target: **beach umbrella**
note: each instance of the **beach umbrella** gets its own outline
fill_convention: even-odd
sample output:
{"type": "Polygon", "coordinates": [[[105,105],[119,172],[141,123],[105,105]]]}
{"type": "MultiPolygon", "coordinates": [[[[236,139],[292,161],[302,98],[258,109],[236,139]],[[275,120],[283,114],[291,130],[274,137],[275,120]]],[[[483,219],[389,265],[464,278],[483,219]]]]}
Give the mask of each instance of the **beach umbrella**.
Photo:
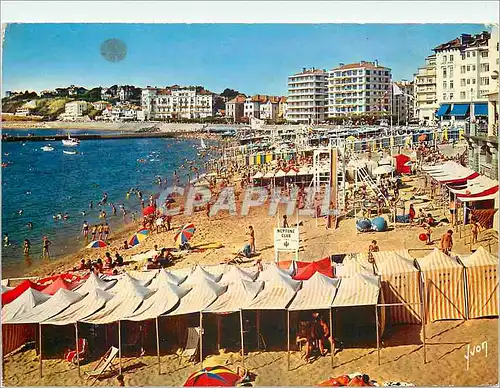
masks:
{"type": "Polygon", "coordinates": [[[107,243],[101,240],[95,240],[88,244],[86,248],[97,248],[106,247],[107,245],[107,243]]]}
{"type": "Polygon", "coordinates": [[[427,139],[427,135],[426,134],[422,134],[418,136],[418,141],[425,141],[427,139]]]}
{"type": "Polygon", "coordinates": [[[129,243],[129,246],[134,246],[139,244],[148,237],[149,233],[149,230],[145,229],[142,229],[138,231],[130,238],[128,245],[129,243]]]}
{"type": "Polygon", "coordinates": [[[156,208],[153,206],[148,206],[143,209],[143,215],[146,216],[153,214],[156,212],[156,208]]]}
{"type": "Polygon", "coordinates": [[[241,380],[241,376],[229,369],[223,366],[217,366],[213,367],[207,367],[200,370],[191,374],[188,378],[184,385],[185,386],[235,386],[241,380]]]}
{"type": "Polygon", "coordinates": [[[190,223],[185,225],[181,228],[179,230],[176,234],[174,238],[174,241],[178,242],[178,241],[182,244],[183,244],[190,240],[194,233],[196,229],[193,223],[190,223]]]}

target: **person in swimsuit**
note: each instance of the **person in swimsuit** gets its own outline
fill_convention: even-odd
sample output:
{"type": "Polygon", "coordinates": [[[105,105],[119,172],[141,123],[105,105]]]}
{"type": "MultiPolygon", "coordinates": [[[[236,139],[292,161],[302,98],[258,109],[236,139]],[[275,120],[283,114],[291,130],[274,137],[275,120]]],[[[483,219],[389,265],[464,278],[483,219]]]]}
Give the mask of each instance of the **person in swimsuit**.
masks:
{"type": "Polygon", "coordinates": [[[91,229],[92,240],[95,241],[96,239],[97,229],[97,225],[93,225],[91,229]]]}
{"type": "Polygon", "coordinates": [[[48,240],[47,236],[45,236],[43,237],[42,254],[42,258],[50,258],[49,247],[51,245],[51,241],[48,240]]]}
{"type": "Polygon", "coordinates": [[[25,256],[29,256],[30,251],[30,247],[31,245],[29,240],[27,239],[25,239],[23,245],[24,254],[25,256]]]}
{"type": "Polygon", "coordinates": [[[253,226],[249,226],[249,231],[247,234],[249,237],[249,244],[251,248],[251,251],[253,254],[256,253],[255,242],[255,236],[253,226]]]}
{"type": "Polygon", "coordinates": [[[97,238],[98,240],[102,240],[103,230],[103,225],[101,224],[99,224],[97,228],[97,238]]]}
{"type": "Polygon", "coordinates": [[[453,234],[453,230],[449,229],[446,233],[442,235],[440,242],[440,250],[444,253],[448,255],[449,255],[453,246],[453,240],[452,236],[453,234]]]}
{"type": "Polygon", "coordinates": [[[84,221],[82,229],[85,240],[86,239],[88,238],[89,230],[89,226],[87,222],[88,221],[84,221]]]}
{"type": "Polygon", "coordinates": [[[104,226],[103,227],[103,240],[106,241],[107,241],[110,231],[110,228],[107,222],[106,222],[104,226]]]}

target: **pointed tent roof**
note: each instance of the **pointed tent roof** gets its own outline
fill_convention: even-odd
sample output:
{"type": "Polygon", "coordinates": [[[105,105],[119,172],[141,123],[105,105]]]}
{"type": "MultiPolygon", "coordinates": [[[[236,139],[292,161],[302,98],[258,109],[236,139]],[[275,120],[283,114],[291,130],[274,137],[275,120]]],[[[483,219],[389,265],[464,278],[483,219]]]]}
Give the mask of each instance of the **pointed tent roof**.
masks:
{"type": "Polygon", "coordinates": [[[43,324],[58,325],[69,325],[84,319],[103,308],[107,302],[113,298],[113,295],[99,288],[94,288],[87,293],[83,299],[71,305],[65,310],[49,319],[43,322],[43,324]]]}
{"type": "Polygon", "coordinates": [[[187,279],[187,275],[182,276],[178,276],[164,269],[160,269],[158,273],[149,285],[148,288],[152,290],[155,290],[159,288],[159,286],[165,283],[170,283],[175,285],[179,285],[183,283],[187,279]]]}
{"type": "Polygon", "coordinates": [[[150,298],[146,299],[143,303],[134,313],[129,316],[124,318],[124,320],[139,321],[156,318],[163,314],[167,313],[177,306],[182,298],[186,296],[191,290],[191,288],[186,288],[167,282],[158,283],[158,287],[155,293],[150,298]]]}
{"type": "Polygon", "coordinates": [[[48,285],[42,290],[42,292],[49,295],[53,295],[60,289],[70,290],[77,286],[74,284],[65,280],[61,277],[58,277],[58,278],[48,285]]]}
{"type": "MultiPolygon", "coordinates": [[[[247,305],[242,307],[242,309],[251,310],[278,310],[285,309],[294,297],[300,287],[302,282],[291,279],[289,275],[283,274],[280,270],[276,268],[274,273],[265,282],[264,289],[247,305]]],[[[260,276],[262,276],[266,271],[263,271],[260,276]]],[[[260,277],[259,280],[263,280],[260,277]]]]}
{"type": "Polygon", "coordinates": [[[286,175],[286,173],[282,170],[281,169],[277,171],[275,175],[276,179],[277,178],[285,177],[286,175]]]}
{"type": "Polygon", "coordinates": [[[56,293],[45,302],[38,305],[29,311],[12,319],[10,323],[20,324],[35,323],[40,323],[60,313],[73,304],[85,297],[80,294],[63,288],[60,288],[56,293]]]}
{"type": "Polygon", "coordinates": [[[252,272],[248,269],[243,269],[237,266],[230,266],[226,272],[224,273],[220,282],[225,284],[230,283],[237,282],[240,280],[254,281],[258,277],[258,272],[252,272]]]}
{"type": "Polygon", "coordinates": [[[204,310],[204,312],[219,313],[229,313],[239,311],[241,307],[249,303],[261,292],[264,287],[264,282],[260,281],[250,281],[240,278],[230,283],[226,292],[220,296],[214,303],[204,310]]]}
{"type": "Polygon", "coordinates": [[[252,179],[260,179],[264,176],[261,171],[256,172],[253,176],[252,179]]]}
{"type": "Polygon", "coordinates": [[[32,310],[36,306],[45,302],[50,298],[50,296],[32,288],[27,288],[21,295],[12,302],[6,305],[2,309],[2,323],[8,323],[12,320],[19,316],[21,316],[32,310]]]}
{"type": "Polygon", "coordinates": [[[115,322],[133,314],[142,303],[146,299],[151,296],[153,292],[139,283],[141,282],[126,273],[109,292],[115,296],[105,305],[105,307],[81,321],[94,324],[106,324],[115,322]]]}
{"type": "Polygon", "coordinates": [[[148,286],[155,277],[159,271],[155,270],[148,270],[146,271],[129,271],[128,273],[133,279],[138,281],[140,285],[144,286],[148,286]]]}
{"type": "MultiPolygon", "coordinates": [[[[283,269],[278,267],[275,263],[270,263],[265,267],[263,271],[260,272],[258,279],[264,281],[270,281],[276,278],[279,282],[280,280],[280,275],[290,278],[292,272],[283,269]]],[[[293,267],[293,263],[292,260],[290,266],[293,267]]]]}
{"type": "Polygon", "coordinates": [[[17,286],[11,290],[2,293],[2,305],[5,305],[14,301],[18,297],[24,293],[28,288],[31,288],[38,291],[42,291],[45,287],[45,286],[37,284],[28,279],[26,279],[17,286]]]}
{"type": "Polygon", "coordinates": [[[361,258],[358,257],[354,258],[345,258],[342,264],[335,265],[335,276],[338,277],[344,278],[348,277],[352,277],[360,273],[369,275],[373,275],[373,270],[368,262],[366,262],[361,258]]]}
{"type": "Polygon", "coordinates": [[[82,294],[88,293],[92,291],[97,289],[104,290],[108,290],[114,286],[117,282],[117,279],[108,280],[104,280],[99,277],[94,273],[92,272],[89,277],[82,285],[75,289],[75,292],[82,294]]]}
{"type": "Polygon", "coordinates": [[[374,254],[377,265],[378,275],[388,275],[401,273],[405,273],[418,272],[417,268],[414,265],[414,259],[406,257],[401,255],[396,252],[389,252],[392,254],[389,254],[382,259],[380,259],[374,254]]]}
{"type": "Polygon", "coordinates": [[[377,304],[380,291],[380,282],[379,277],[362,274],[356,274],[355,276],[348,278],[344,278],[342,279],[336,295],[332,304],[332,307],[341,307],[358,306],[373,305],[377,304]]]}
{"type": "Polygon", "coordinates": [[[194,270],[187,278],[184,283],[187,285],[193,285],[197,284],[204,279],[208,279],[214,282],[219,282],[222,277],[222,273],[216,275],[211,273],[206,269],[200,265],[198,264],[194,270]]]}
{"type": "Polygon", "coordinates": [[[461,268],[463,267],[456,261],[436,248],[432,252],[425,256],[426,257],[416,259],[419,266],[422,271],[428,271],[444,269],[461,268]]]}
{"type": "Polygon", "coordinates": [[[490,266],[498,266],[499,262],[498,257],[489,252],[483,247],[481,245],[471,256],[460,256],[461,261],[465,267],[490,266]]]}
{"type": "Polygon", "coordinates": [[[309,279],[316,273],[320,273],[328,277],[333,278],[333,269],[331,265],[331,261],[329,257],[327,258],[309,263],[301,262],[296,263],[297,268],[297,272],[293,278],[296,280],[305,280],[309,279]]]}
{"type": "Polygon", "coordinates": [[[290,305],[288,310],[302,310],[323,309],[327,309],[331,306],[340,283],[340,279],[333,279],[318,272],[315,272],[309,280],[305,280],[302,284],[302,288],[298,291],[296,296],[290,305]]]}
{"type": "Polygon", "coordinates": [[[168,316],[173,316],[194,313],[202,311],[208,307],[222,294],[227,291],[228,286],[224,286],[220,285],[206,277],[202,276],[193,286],[192,290],[184,297],[180,301],[179,305],[172,311],[166,314],[168,316]]]}

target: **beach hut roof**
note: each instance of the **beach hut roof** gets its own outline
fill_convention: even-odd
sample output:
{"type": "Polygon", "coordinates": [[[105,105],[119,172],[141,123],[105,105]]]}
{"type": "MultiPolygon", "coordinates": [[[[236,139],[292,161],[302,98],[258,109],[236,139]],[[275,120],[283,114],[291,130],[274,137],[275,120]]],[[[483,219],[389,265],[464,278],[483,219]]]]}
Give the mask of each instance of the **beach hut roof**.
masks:
{"type": "Polygon", "coordinates": [[[297,175],[298,174],[298,170],[294,168],[290,168],[290,169],[286,174],[287,177],[293,177],[297,175]]]}
{"type": "Polygon", "coordinates": [[[43,322],[43,324],[60,325],[66,325],[75,323],[84,319],[91,315],[105,306],[106,303],[113,298],[113,295],[99,288],[95,288],[86,293],[83,299],[71,305],[65,310],[49,319],[43,322]]]}
{"type": "Polygon", "coordinates": [[[104,280],[97,276],[95,273],[91,272],[88,279],[82,284],[77,288],[76,287],[75,291],[81,294],[85,294],[90,292],[96,289],[104,290],[108,290],[114,286],[117,282],[117,279],[108,280],[104,280]]]}
{"type": "Polygon", "coordinates": [[[38,305],[29,311],[10,320],[10,323],[22,324],[35,323],[40,323],[58,314],[63,311],[71,305],[85,297],[78,293],[62,288],[60,288],[56,293],[45,302],[38,305]]]}
{"type": "Polygon", "coordinates": [[[281,169],[277,171],[275,175],[276,179],[277,178],[285,177],[286,175],[286,173],[282,170],[281,169]]]}
{"type": "Polygon", "coordinates": [[[499,262],[498,257],[494,255],[487,251],[484,247],[480,246],[472,255],[468,256],[460,256],[461,261],[465,267],[488,266],[492,265],[497,266],[499,262]]]}
{"type": "MultiPolygon", "coordinates": [[[[271,279],[265,281],[264,289],[247,305],[242,307],[243,309],[252,310],[278,310],[285,309],[291,301],[300,287],[302,282],[291,279],[289,276],[280,272],[276,272],[271,279]]],[[[265,271],[261,272],[262,277],[265,271]]],[[[259,277],[259,280],[264,280],[259,277]]]]}
{"type": "Polygon", "coordinates": [[[299,169],[298,175],[308,175],[313,173],[311,172],[309,167],[305,166],[301,166],[299,169]]]}
{"type": "Polygon", "coordinates": [[[293,261],[290,261],[290,266],[288,269],[284,269],[279,267],[274,263],[270,263],[265,267],[263,271],[260,272],[258,279],[264,281],[270,281],[274,279],[280,279],[279,275],[290,277],[293,272],[293,261]]]}
{"type": "Polygon", "coordinates": [[[305,280],[302,284],[302,288],[298,291],[296,296],[288,308],[291,310],[301,310],[324,309],[329,308],[332,304],[341,279],[333,279],[319,272],[315,272],[309,280],[305,280]]]}
{"type": "Polygon", "coordinates": [[[167,282],[161,282],[157,290],[150,298],[146,299],[140,307],[131,315],[124,318],[124,320],[139,321],[156,318],[172,310],[179,304],[180,300],[190,292],[191,292],[191,288],[186,288],[167,282]]]}
{"type": "Polygon", "coordinates": [[[363,256],[359,257],[345,258],[342,264],[334,264],[335,276],[343,278],[352,277],[360,273],[369,275],[373,275],[373,269],[371,265],[367,260],[363,260],[363,256]]]}
{"type": "Polygon", "coordinates": [[[45,287],[44,285],[39,285],[35,283],[28,279],[22,281],[19,285],[8,291],[2,293],[2,305],[4,306],[9,303],[13,301],[21,295],[28,289],[31,288],[38,291],[42,291],[45,287]]]}
{"type": "Polygon", "coordinates": [[[25,314],[30,311],[35,307],[47,301],[51,297],[48,295],[43,293],[32,288],[27,288],[20,296],[10,303],[6,305],[2,308],[2,323],[8,323],[12,320],[21,315],[25,314]]]}
{"type": "Polygon", "coordinates": [[[187,279],[188,275],[178,276],[164,269],[160,269],[158,273],[152,281],[148,287],[149,289],[153,290],[157,290],[161,284],[167,283],[171,283],[177,285],[181,284],[187,279]]]}
{"type": "Polygon", "coordinates": [[[208,279],[214,282],[219,282],[222,277],[222,271],[220,274],[216,273],[215,274],[208,271],[206,267],[202,267],[201,265],[197,265],[194,270],[187,278],[184,283],[186,285],[194,285],[198,283],[204,279],[208,279]]]}
{"type": "Polygon", "coordinates": [[[42,292],[49,295],[53,295],[60,289],[70,290],[74,288],[77,284],[72,283],[65,280],[61,277],[59,277],[41,291],[42,292]]]}
{"type": "Polygon", "coordinates": [[[145,271],[129,271],[128,274],[131,278],[131,280],[135,281],[138,284],[144,286],[148,286],[155,277],[159,271],[155,270],[147,270],[145,271]]]}
{"type": "Polygon", "coordinates": [[[273,178],[275,174],[274,173],[273,171],[269,171],[262,177],[264,178],[268,178],[266,179],[273,178]]]}
{"type": "Polygon", "coordinates": [[[254,281],[258,275],[258,271],[251,271],[247,268],[243,269],[237,266],[230,266],[223,275],[220,283],[228,284],[226,283],[238,282],[241,280],[254,281]]]}
{"type": "Polygon", "coordinates": [[[115,322],[133,314],[142,303],[146,299],[152,295],[154,292],[139,283],[141,282],[126,273],[109,292],[115,296],[105,305],[105,307],[81,321],[94,324],[106,324],[115,322]]]}
{"type": "Polygon", "coordinates": [[[242,307],[250,303],[264,288],[264,282],[260,281],[250,281],[240,278],[230,283],[226,292],[220,296],[214,303],[204,310],[205,312],[218,313],[229,313],[239,311],[242,307]]]}
{"type": "Polygon", "coordinates": [[[394,274],[405,273],[418,272],[417,268],[414,265],[414,259],[410,257],[402,255],[397,252],[393,251],[385,251],[383,254],[379,255],[378,254],[383,252],[374,252],[374,257],[376,264],[376,268],[379,275],[389,275],[394,274]]]}
{"type": "Polygon", "coordinates": [[[380,281],[378,277],[364,274],[357,274],[350,278],[344,278],[342,279],[336,295],[332,304],[333,307],[341,307],[358,306],[375,305],[377,304],[380,290],[380,281]]]}
{"type": "Polygon", "coordinates": [[[296,262],[297,272],[293,278],[296,280],[305,280],[309,279],[316,273],[320,273],[328,277],[333,278],[333,271],[330,258],[326,257],[324,259],[312,262],[296,262]]]}
{"type": "Polygon", "coordinates": [[[258,171],[258,172],[254,174],[252,178],[255,179],[259,179],[263,177],[263,175],[261,171],[258,171]]]}
{"type": "Polygon", "coordinates": [[[180,299],[180,301],[176,308],[165,315],[170,316],[174,316],[186,314],[195,313],[202,311],[208,307],[221,295],[227,291],[228,286],[220,285],[206,277],[201,277],[193,286],[192,290],[187,295],[180,299]]]}
{"type": "Polygon", "coordinates": [[[441,251],[439,249],[435,248],[432,252],[425,256],[426,257],[416,259],[419,266],[422,271],[427,271],[443,269],[461,268],[462,266],[449,256],[445,254],[441,251]]]}

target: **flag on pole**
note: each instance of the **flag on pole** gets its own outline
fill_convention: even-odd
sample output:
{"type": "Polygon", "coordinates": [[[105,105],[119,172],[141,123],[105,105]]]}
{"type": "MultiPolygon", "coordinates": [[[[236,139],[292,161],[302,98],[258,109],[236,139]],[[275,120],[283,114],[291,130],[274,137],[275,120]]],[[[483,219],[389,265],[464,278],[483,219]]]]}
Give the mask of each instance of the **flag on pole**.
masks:
{"type": "Polygon", "coordinates": [[[403,95],[404,94],[400,87],[395,83],[392,84],[393,91],[393,95],[395,96],[399,95],[403,95]]]}

